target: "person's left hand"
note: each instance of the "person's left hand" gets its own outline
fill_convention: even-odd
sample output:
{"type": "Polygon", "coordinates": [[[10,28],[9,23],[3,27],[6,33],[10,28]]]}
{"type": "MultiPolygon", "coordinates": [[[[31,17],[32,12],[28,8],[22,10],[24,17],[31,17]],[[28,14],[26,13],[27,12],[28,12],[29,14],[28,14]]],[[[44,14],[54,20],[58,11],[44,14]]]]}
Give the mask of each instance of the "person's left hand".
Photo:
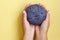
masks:
{"type": "Polygon", "coordinates": [[[46,18],[42,23],[40,26],[36,26],[36,30],[35,28],[36,34],[36,40],[47,40],[47,33],[49,28],[50,22],[50,12],[48,12],[46,18]]]}
{"type": "Polygon", "coordinates": [[[27,14],[24,9],[23,14],[23,21],[24,33],[25,31],[24,36],[24,40],[33,40],[34,34],[34,25],[30,24],[27,19],[27,14]]]}

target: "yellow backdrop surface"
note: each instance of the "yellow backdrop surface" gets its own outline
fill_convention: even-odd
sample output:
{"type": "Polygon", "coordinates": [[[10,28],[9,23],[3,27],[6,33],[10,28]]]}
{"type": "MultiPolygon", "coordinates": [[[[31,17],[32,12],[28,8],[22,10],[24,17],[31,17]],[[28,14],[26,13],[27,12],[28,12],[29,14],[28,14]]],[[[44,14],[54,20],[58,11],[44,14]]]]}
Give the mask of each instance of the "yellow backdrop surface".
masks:
{"type": "Polygon", "coordinates": [[[50,10],[51,14],[50,15],[50,25],[49,30],[47,36],[48,34],[48,40],[60,40],[60,0],[0,0],[0,40],[22,40],[23,33],[22,22],[21,23],[22,19],[21,21],[22,15],[21,14],[23,13],[21,13],[24,8],[26,4],[30,3],[35,4],[35,3],[39,3],[43,4],[46,8],[50,10]]]}

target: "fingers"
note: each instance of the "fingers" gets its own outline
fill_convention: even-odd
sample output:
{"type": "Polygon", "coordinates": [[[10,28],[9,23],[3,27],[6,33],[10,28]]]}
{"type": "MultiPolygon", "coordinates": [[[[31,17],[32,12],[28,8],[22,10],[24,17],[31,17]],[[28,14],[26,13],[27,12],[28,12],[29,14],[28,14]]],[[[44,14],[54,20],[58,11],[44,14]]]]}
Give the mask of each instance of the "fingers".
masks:
{"type": "Polygon", "coordinates": [[[27,16],[27,14],[25,10],[29,5],[30,7],[30,3],[26,5],[24,10],[23,13],[23,19],[24,23],[28,23],[27,16]]]}
{"type": "MultiPolygon", "coordinates": [[[[50,15],[46,8],[40,3],[38,5],[42,6],[48,13],[47,12],[47,17],[46,18],[43,22],[42,24],[49,24],[50,20],[49,22],[50,18],[50,15]]],[[[40,24],[40,26],[41,26],[41,25],[40,24]]]]}
{"type": "Polygon", "coordinates": [[[46,18],[41,25],[41,31],[43,32],[47,32],[50,24],[50,13],[51,12],[47,13],[47,17],[46,18]]]}
{"type": "Polygon", "coordinates": [[[39,26],[36,26],[36,36],[40,36],[39,35],[40,30],[39,32],[39,26]]]}
{"type": "Polygon", "coordinates": [[[27,15],[24,9],[23,14],[23,21],[27,21],[27,15]]]}
{"type": "Polygon", "coordinates": [[[43,23],[49,23],[50,21],[50,11],[49,13],[48,11],[47,16],[43,23]]]}
{"type": "Polygon", "coordinates": [[[48,12],[46,18],[43,22],[42,24],[48,24],[50,21],[50,12],[48,12]]]}
{"type": "MultiPolygon", "coordinates": [[[[46,20],[45,18],[44,22],[48,22],[50,19],[50,11],[46,11],[48,12],[47,15],[46,20]]],[[[39,3],[38,5],[42,6],[45,10],[46,8],[45,9],[43,5],[39,3]]]]}
{"type": "Polygon", "coordinates": [[[40,35],[39,26],[36,26],[36,40],[40,40],[40,35]]]}
{"type": "Polygon", "coordinates": [[[27,19],[27,14],[24,9],[23,14],[23,24],[28,25],[29,25],[29,23],[27,19]]]}

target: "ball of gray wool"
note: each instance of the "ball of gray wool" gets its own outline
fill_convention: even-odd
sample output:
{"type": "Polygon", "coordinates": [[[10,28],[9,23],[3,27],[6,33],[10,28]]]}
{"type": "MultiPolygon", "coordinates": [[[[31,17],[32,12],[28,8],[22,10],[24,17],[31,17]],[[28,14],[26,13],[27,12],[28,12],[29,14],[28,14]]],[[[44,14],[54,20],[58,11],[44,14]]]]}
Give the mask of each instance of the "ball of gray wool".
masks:
{"type": "Polygon", "coordinates": [[[37,4],[32,4],[34,5],[31,5],[25,9],[25,10],[27,14],[27,19],[30,24],[37,25],[41,25],[42,23],[46,18],[47,10],[43,7],[37,4]]]}

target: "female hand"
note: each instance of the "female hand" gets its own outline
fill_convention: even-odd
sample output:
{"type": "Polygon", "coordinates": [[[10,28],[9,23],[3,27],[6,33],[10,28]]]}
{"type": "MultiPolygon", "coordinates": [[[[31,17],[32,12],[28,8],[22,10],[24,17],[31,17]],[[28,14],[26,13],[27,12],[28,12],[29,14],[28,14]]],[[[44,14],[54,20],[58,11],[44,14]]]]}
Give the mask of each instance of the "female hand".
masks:
{"type": "MultiPolygon", "coordinates": [[[[25,11],[24,9],[23,14],[23,21],[24,33],[25,31],[23,40],[33,40],[34,34],[34,25],[30,24],[29,23],[27,19],[27,13],[25,11]]],[[[27,7],[28,7],[28,6],[27,5],[27,7]]]]}
{"type": "MultiPolygon", "coordinates": [[[[36,40],[47,40],[47,33],[49,26],[50,19],[50,15],[51,14],[47,13],[47,17],[46,18],[40,26],[38,26],[30,24],[29,23],[27,19],[27,15],[24,9],[23,14],[23,22],[24,32],[25,32],[23,40],[33,40],[34,34],[34,30],[36,33],[36,40]]],[[[26,8],[29,6],[31,5],[26,5],[28,6],[26,8]]]]}

